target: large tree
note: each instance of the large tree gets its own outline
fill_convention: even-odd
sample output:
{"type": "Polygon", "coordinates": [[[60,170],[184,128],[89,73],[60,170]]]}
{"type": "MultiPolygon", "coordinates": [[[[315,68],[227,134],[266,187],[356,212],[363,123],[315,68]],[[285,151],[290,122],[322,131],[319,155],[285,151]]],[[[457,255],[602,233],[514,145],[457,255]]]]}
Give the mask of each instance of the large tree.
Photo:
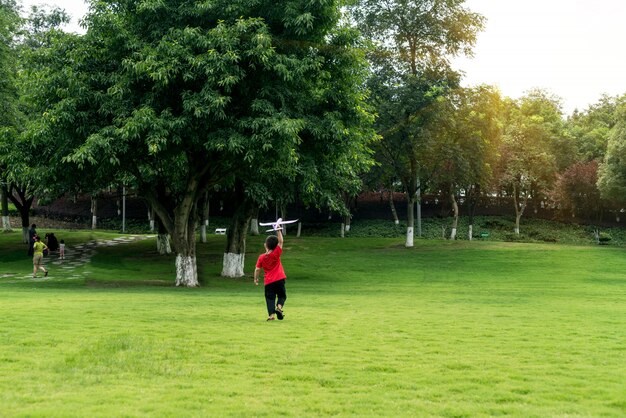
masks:
{"type": "MultiPolygon", "coordinates": [[[[62,67],[55,56],[47,54],[51,47],[68,36],[58,28],[69,20],[68,14],[58,8],[41,8],[34,6],[29,11],[28,17],[23,19],[20,34],[15,43],[16,61],[14,71],[15,88],[18,99],[15,106],[17,122],[0,136],[0,163],[6,167],[5,176],[7,183],[7,195],[20,213],[24,241],[29,242],[27,233],[30,222],[30,211],[36,195],[43,196],[52,188],[65,189],[56,181],[50,181],[50,177],[58,177],[66,173],[64,170],[46,168],[49,162],[54,162],[49,151],[55,148],[45,137],[43,143],[34,139],[25,127],[30,124],[37,124],[45,108],[37,103],[42,100],[42,82],[35,83],[35,74],[48,78],[43,76],[53,69],[61,71],[62,67]]],[[[55,88],[54,84],[44,88],[51,89],[55,88]]],[[[59,73],[60,79],[65,77],[59,73]]]]}
{"type": "MultiPolygon", "coordinates": [[[[75,164],[87,175],[118,176],[122,173],[148,201],[171,236],[176,255],[176,285],[197,286],[195,235],[199,201],[209,188],[241,172],[252,172],[268,165],[266,161],[290,174],[306,163],[300,151],[308,143],[302,131],[314,129],[301,116],[312,107],[291,98],[298,91],[310,94],[312,102],[330,75],[325,70],[325,57],[319,52],[328,46],[328,34],[337,22],[339,10],[335,2],[216,1],[209,3],[176,0],[144,1],[119,0],[93,3],[87,19],[87,32],[68,53],[71,63],[65,71],[68,82],[56,87],[57,100],[51,100],[40,135],[52,137],[62,144],[58,153],[66,164],[75,164]]],[[[323,126],[317,126],[321,133],[310,138],[320,144],[352,140],[350,136],[325,135],[323,126]]]]}
{"type": "Polygon", "coordinates": [[[626,96],[623,96],[615,112],[617,122],[612,128],[608,137],[607,150],[598,172],[598,187],[603,197],[621,202],[626,202],[626,96]]]}
{"type": "Polygon", "coordinates": [[[285,103],[290,103],[290,113],[302,123],[298,131],[299,143],[296,148],[271,150],[270,155],[258,153],[251,165],[241,165],[235,172],[236,177],[234,198],[237,208],[227,235],[227,246],[224,258],[222,275],[231,277],[243,275],[243,263],[245,252],[245,238],[249,223],[259,206],[277,205],[282,208],[296,200],[305,206],[327,209],[344,213],[347,209],[341,197],[346,194],[356,194],[361,188],[361,175],[371,164],[369,144],[376,136],[372,128],[372,117],[365,102],[366,92],[363,87],[366,67],[363,54],[359,48],[359,38],[356,32],[347,28],[339,28],[330,32],[324,41],[315,45],[315,55],[319,63],[316,71],[312,72],[308,82],[297,89],[288,87],[282,92],[285,103]],[[290,163],[281,158],[282,153],[294,154],[298,157],[290,163]]]}
{"type": "Polygon", "coordinates": [[[406,246],[413,247],[414,212],[416,197],[422,180],[424,155],[432,142],[428,129],[423,129],[433,115],[428,109],[436,100],[458,84],[459,75],[450,68],[449,58],[461,54],[470,54],[478,31],[482,28],[483,18],[464,7],[464,0],[434,0],[424,1],[402,0],[357,0],[352,8],[354,21],[375,46],[370,58],[374,70],[369,83],[379,118],[376,126],[383,139],[377,155],[382,163],[398,167],[397,176],[401,180],[407,197],[408,207],[406,246]],[[390,160],[389,156],[397,156],[395,160],[390,160]]]}
{"type": "Polygon", "coordinates": [[[515,233],[519,234],[520,220],[524,213],[531,197],[540,198],[547,193],[554,181],[557,170],[557,159],[554,153],[563,133],[563,126],[559,121],[561,117],[559,102],[555,99],[548,99],[549,95],[540,90],[534,90],[518,100],[508,102],[503,140],[499,150],[500,156],[497,178],[506,195],[512,198],[516,218],[515,233]]]}
{"type": "Polygon", "coordinates": [[[498,158],[497,152],[502,141],[503,129],[504,106],[499,90],[491,86],[483,85],[463,90],[458,108],[457,125],[458,139],[463,158],[467,165],[458,180],[459,188],[463,190],[469,225],[468,238],[472,240],[473,232],[474,213],[483,193],[491,186],[498,158]]]}
{"type": "MultiPolygon", "coordinates": [[[[17,4],[14,0],[0,0],[0,147],[11,142],[18,124],[17,119],[17,91],[15,82],[16,58],[15,39],[20,23],[17,4]]],[[[9,150],[0,148],[0,186],[0,204],[2,212],[2,227],[4,231],[11,231],[11,226],[9,221],[8,204],[8,167],[6,163],[1,161],[3,156],[9,150]]]]}

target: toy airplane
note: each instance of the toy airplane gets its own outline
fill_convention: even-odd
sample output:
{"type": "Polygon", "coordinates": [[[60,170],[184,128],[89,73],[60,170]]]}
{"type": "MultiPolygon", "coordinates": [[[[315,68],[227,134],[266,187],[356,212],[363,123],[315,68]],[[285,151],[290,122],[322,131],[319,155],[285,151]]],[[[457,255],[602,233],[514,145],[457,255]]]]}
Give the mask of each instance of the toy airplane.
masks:
{"type": "Polygon", "coordinates": [[[298,219],[294,220],[282,220],[282,218],[277,218],[279,219],[275,222],[265,223],[259,223],[259,225],[264,226],[272,226],[272,229],[269,229],[265,232],[273,232],[271,231],[283,230],[282,225],[294,223],[298,221],[298,219]]]}

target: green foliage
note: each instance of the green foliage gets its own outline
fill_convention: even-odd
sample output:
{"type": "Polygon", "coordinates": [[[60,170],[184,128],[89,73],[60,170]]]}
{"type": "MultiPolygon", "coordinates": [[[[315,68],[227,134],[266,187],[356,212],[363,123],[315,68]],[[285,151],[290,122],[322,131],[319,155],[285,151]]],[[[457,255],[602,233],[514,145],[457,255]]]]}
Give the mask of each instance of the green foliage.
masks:
{"type": "Polygon", "coordinates": [[[605,158],[599,169],[598,176],[598,186],[603,197],[613,199],[620,202],[626,201],[626,97],[625,95],[616,111],[617,118],[617,122],[610,132],[605,158]]]}
{"type": "MultiPolygon", "coordinates": [[[[476,216],[473,222],[473,238],[497,242],[558,243],[572,245],[595,245],[594,231],[595,227],[530,218],[525,220],[520,234],[514,234],[515,222],[514,217],[476,216]],[[489,233],[489,238],[481,238],[480,234],[484,231],[489,233]]],[[[392,221],[374,220],[353,221],[350,231],[346,234],[347,238],[382,237],[403,237],[406,233],[406,223],[402,222],[396,226],[392,221]]],[[[451,218],[422,218],[422,238],[429,240],[448,239],[452,221],[451,218]]],[[[338,237],[340,233],[340,224],[335,222],[325,223],[304,223],[302,229],[302,236],[308,236],[338,237]]],[[[604,233],[612,237],[612,244],[618,246],[626,246],[626,230],[621,227],[609,227],[604,233]]],[[[459,220],[457,240],[464,241],[468,240],[468,217],[461,216],[459,220]]]]}
{"type": "Polygon", "coordinates": [[[605,232],[600,232],[599,234],[598,241],[602,244],[606,244],[610,241],[612,240],[612,236],[609,234],[605,232]]]}

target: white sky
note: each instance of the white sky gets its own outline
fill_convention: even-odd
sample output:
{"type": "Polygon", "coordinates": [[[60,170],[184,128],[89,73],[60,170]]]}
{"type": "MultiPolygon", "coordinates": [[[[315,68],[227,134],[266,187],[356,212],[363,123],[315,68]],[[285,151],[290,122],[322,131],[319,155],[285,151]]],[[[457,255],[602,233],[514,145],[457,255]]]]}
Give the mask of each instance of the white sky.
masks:
{"type": "Polygon", "coordinates": [[[626,39],[626,0],[467,0],[466,5],[470,10],[480,13],[488,19],[485,30],[480,34],[475,49],[475,58],[455,60],[455,67],[467,73],[463,85],[484,83],[498,85],[505,96],[517,98],[530,89],[536,87],[545,88],[563,98],[563,109],[568,115],[576,108],[583,110],[596,102],[604,92],[612,96],[626,94],[626,55],[623,50],[626,39]]]}
{"type": "MultiPolygon", "coordinates": [[[[466,74],[463,84],[467,86],[483,83],[497,85],[505,96],[516,98],[533,87],[545,88],[563,98],[563,109],[567,115],[576,108],[583,110],[598,100],[602,94],[617,95],[626,94],[626,56],[624,44],[626,37],[626,0],[466,0],[466,7],[487,17],[486,29],[479,35],[473,59],[460,58],[454,61],[455,68],[463,70],[466,74]]],[[[66,30],[82,32],[77,22],[88,10],[83,0],[22,0],[25,9],[32,4],[45,3],[62,7],[72,16],[72,23],[66,30]]]]}

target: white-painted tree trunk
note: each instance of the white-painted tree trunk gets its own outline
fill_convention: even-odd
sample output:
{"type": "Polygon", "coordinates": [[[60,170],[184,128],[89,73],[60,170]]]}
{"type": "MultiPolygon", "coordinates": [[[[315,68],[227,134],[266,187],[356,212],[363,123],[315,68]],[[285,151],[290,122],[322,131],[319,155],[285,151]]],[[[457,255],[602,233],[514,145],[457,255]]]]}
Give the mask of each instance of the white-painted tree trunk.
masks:
{"type": "Polygon", "coordinates": [[[473,238],[473,225],[470,224],[469,227],[468,239],[471,241],[473,238]]]}
{"type": "Polygon", "coordinates": [[[12,231],[11,225],[10,222],[10,217],[8,216],[3,216],[2,219],[3,230],[6,232],[8,232],[12,231]]]}
{"type": "Polygon", "coordinates": [[[453,210],[453,223],[451,231],[450,239],[454,240],[456,239],[458,223],[459,213],[459,209],[457,201],[454,192],[451,192],[450,196],[453,210]]]}
{"type": "Polygon", "coordinates": [[[201,241],[202,243],[206,243],[207,241],[207,230],[209,226],[209,219],[205,219],[201,225],[200,229],[201,235],[201,241]]]}
{"type": "Polygon", "coordinates": [[[228,253],[224,253],[223,262],[223,268],[221,276],[226,277],[235,278],[244,276],[244,268],[245,254],[228,253]]]}
{"type": "Polygon", "coordinates": [[[393,194],[394,193],[390,190],[388,194],[388,200],[394,221],[394,222],[397,226],[399,224],[399,220],[395,206],[393,194]]]}
{"type": "Polygon", "coordinates": [[[152,232],[154,232],[155,224],[154,213],[152,209],[150,208],[147,213],[149,222],[150,230],[152,232]]]}
{"type": "Polygon", "coordinates": [[[91,204],[92,222],[91,229],[96,229],[97,225],[97,201],[96,197],[92,196],[91,200],[91,204]]]}
{"type": "Polygon", "coordinates": [[[351,227],[351,226],[350,224],[346,224],[345,229],[346,232],[349,232],[351,227]]]}
{"type": "Polygon", "coordinates": [[[251,235],[257,236],[260,235],[259,228],[258,219],[253,218],[252,220],[251,218],[250,231],[251,235]]]}
{"type": "Polygon", "coordinates": [[[197,271],[196,259],[195,256],[183,256],[179,254],[176,257],[176,286],[195,287],[199,286],[197,271]]]}
{"type": "Polygon", "coordinates": [[[414,228],[412,227],[408,227],[407,230],[406,236],[406,240],[405,247],[413,247],[414,245],[414,228]]]}
{"type": "Polygon", "coordinates": [[[519,226],[518,228],[517,225],[514,229],[515,234],[519,234],[520,232],[519,226]]]}
{"type": "Polygon", "coordinates": [[[340,234],[341,238],[344,238],[345,236],[346,227],[345,223],[341,223],[341,227],[340,234]]]}
{"type": "Polygon", "coordinates": [[[22,230],[22,238],[24,243],[29,243],[29,227],[26,226],[25,228],[23,225],[22,230]]]}
{"type": "Polygon", "coordinates": [[[160,255],[169,254],[172,252],[171,247],[170,238],[169,234],[158,234],[157,239],[157,248],[158,251],[160,255]]]}
{"type": "Polygon", "coordinates": [[[301,228],[302,224],[303,223],[299,222],[298,221],[297,234],[298,239],[301,235],[301,228]]]}

